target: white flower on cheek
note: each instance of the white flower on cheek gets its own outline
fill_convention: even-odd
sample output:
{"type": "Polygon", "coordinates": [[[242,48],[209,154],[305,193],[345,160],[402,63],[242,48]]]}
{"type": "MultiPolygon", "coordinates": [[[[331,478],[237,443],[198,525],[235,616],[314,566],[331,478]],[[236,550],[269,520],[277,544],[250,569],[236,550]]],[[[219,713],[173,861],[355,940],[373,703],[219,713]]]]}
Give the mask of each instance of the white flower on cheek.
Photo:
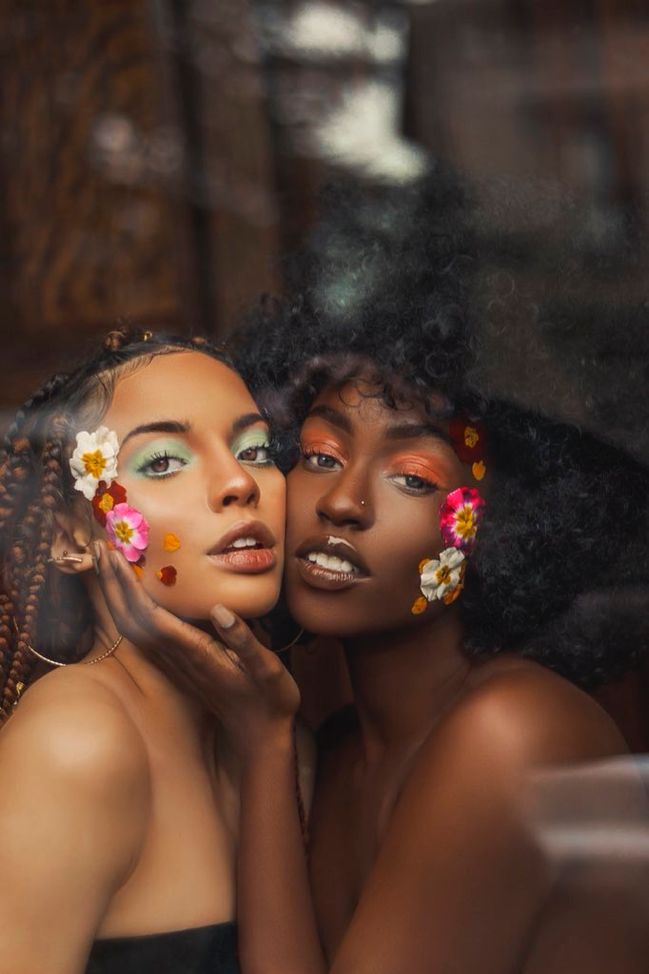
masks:
{"type": "Polygon", "coordinates": [[[421,591],[429,603],[435,600],[448,600],[451,595],[459,594],[460,587],[462,583],[465,569],[465,556],[458,548],[450,547],[441,552],[438,559],[432,559],[424,563],[420,571],[420,585],[421,591]]]}
{"type": "Polygon", "coordinates": [[[119,445],[116,433],[103,426],[92,433],[85,431],[78,433],[76,437],[77,444],[69,463],[75,483],[75,489],[81,492],[87,500],[91,501],[95,494],[99,482],[104,481],[108,486],[117,476],[117,457],[119,445]]]}

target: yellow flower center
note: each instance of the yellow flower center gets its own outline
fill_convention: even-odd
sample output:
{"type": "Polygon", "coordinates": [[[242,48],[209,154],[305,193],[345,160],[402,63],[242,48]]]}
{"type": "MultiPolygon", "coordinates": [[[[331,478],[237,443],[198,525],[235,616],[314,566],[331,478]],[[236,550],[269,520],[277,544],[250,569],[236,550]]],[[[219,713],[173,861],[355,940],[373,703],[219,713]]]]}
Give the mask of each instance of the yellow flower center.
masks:
{"type": "Polygon", "coordinates": [[[464,437],[465,445],[472,448],[476,445],[480,438],[478,431],[473,427],[467,426],[464,431],[464,437]]]}
{"type": "Polygon", "coordinates": [[[102,495],[98,503],[98,506],[102,512],[107,513],[113,508],[114,504],[113,498],[110,493],[106,492],[102,494],[102,495]]]}
{"type": "Polygon", "coordinates": [[[129,543],[134,533],[133,528],[129,525],[127,521],[118,521],[113,528],[116,536],[121,543],[125,544],[129,543]]]}
{"type": "Polygon", "coordinates": [[[99,480],[106,466],[106,460],[99,449],[93,452],[84,453],[81,458],[87,475],[89,475],[99,480]]]}
{"type": "Polygon", "coordinates": [[[449,584],[451,580],[451,570],[448,565],[443,565],[437,569],[435,575],[437,585],[449,584]]]}
{"type": "Polygon", "coordinates": [[[465,505],[457,514],[455,520],[455,532],[464,540],[469,540],[476,536],[476,526],[474,520],[474,513],[471,506],[465,505]]]}

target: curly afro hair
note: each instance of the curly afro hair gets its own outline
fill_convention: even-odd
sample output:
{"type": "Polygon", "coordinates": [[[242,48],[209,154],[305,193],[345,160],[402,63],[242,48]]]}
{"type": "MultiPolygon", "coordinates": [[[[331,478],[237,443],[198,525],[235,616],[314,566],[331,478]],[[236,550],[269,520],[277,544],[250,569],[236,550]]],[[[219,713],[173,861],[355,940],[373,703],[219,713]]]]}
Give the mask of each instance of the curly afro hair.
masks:
{"type": "Polygon", "coordinates": [[[388,406],[414,402],[430,413],[481,417],[489,434],[489,503],[479,543],[469,565],[461,606],[465,625],[467,652],[478,656],[513,650],[544,664],[586,689],[615,679],[634,665],[649,647],[648,471],[631,456],[572,425],[556,422],[510,403],[488,399],[476,380],[482,370],[480,331],[486,298],[476,290],[482,285],[479,224],[475,205],[451,174],[438,169],[434,176],[409,189],[331,190],[324,202],[327,216],[316,232],[309,249],[288,268],[295,300],[280,302],[266,298],[232,338],[231,350],[237,367],[257,397],[282,419],[289,444],[311,402],[322,388],[370,373],[388,406]]]}

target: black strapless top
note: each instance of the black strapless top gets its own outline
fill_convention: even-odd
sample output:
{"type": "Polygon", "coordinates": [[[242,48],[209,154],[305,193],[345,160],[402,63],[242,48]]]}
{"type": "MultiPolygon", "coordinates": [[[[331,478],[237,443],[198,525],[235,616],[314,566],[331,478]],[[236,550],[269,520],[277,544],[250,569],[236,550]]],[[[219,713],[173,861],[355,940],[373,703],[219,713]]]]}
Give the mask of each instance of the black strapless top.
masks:
{"type": "Polygon", "coordinates": [[[240,974],[237,956],[236,923],[226,922],[196,928],[139,936],[101,939],[94,942],[88,961],[86,974],[240,974]]]}

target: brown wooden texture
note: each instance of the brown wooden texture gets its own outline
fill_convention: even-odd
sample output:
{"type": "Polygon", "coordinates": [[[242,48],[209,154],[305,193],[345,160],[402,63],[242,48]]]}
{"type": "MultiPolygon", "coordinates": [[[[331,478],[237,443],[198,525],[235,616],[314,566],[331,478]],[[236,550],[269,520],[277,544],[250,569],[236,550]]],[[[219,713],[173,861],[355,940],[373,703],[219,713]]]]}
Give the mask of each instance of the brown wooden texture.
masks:
{"type": "Polygon", "coordinates": [[[221,331],[263,290],[277,290],[274,198],[270,149],[249,4],[177,3],[172,0],[59,0],[46,4],[6,0],[0,6],[2,30],[0,175],[2,179],[0,286],[2,290],[3,383],[0,392],[0,408],[20,402],[49,372],[78,357],[81,345],[124,320],[176,330],[221,331]]]}
{"type": "Polygon", "coordinates": [[[177,320],[179,307],[174,208],[155,165],[170,129],[159,100],[160,89],[155,43],[144,4],[136,2],[81,3],[61,0],[48,5],[6,3],[4,11],[4,56],[2,94],[4,207],[9,256],[7,287],[13,320],[3,322],[10,336],[19,333],[21,343],[38,341],[45,329],[64,341],[110,325],[126,313],[136,319],[177,320]]]}

